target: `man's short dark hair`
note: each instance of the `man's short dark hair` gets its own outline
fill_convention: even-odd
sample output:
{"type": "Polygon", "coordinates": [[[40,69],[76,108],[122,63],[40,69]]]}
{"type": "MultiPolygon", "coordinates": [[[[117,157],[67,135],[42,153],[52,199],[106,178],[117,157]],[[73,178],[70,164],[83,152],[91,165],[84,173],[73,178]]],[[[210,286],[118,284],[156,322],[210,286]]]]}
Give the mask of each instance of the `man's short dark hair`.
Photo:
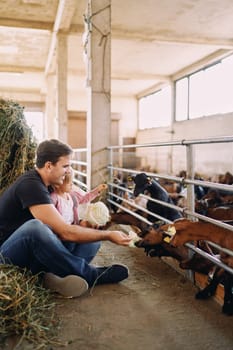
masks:
{"type": "Polygon", "coordinates": [[[36,154],[36,165],[38,168],[42,168],[45,164],[45,163],[49,161],[53,164],[57,163],[60,157],[69,155],[73,152],[72,148],[68,145],[60,141],[55,139],[50,139],[52,140],[46,140],[40,143],[37,149],[36,154]]]}

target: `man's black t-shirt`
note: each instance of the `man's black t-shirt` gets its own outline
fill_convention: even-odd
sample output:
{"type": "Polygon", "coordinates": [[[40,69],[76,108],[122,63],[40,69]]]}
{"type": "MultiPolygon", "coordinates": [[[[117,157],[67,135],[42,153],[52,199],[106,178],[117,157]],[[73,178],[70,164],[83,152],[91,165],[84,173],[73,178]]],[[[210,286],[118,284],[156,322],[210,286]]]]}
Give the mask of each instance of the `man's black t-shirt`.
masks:
{"type": "Polygon", "coordinates": [[[33,217],[29,210],[30,206],[41,204],[50,204],[52,203],[49,190],[45,185],[42,180],[38,172],[34,169],[33,169],[20,176],[0,197],[0,245],[19,227],[28,220],[33,219],[33,217]]]}

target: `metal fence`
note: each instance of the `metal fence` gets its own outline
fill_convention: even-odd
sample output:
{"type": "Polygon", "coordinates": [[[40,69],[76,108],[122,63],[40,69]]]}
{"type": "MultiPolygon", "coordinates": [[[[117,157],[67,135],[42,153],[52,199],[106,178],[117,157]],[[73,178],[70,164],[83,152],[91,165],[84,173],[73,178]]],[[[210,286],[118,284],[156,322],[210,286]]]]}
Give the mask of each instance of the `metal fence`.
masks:
{"type": "MultiPolygon", "coordinates": [[[[148,224],[153,224],[149,220],[130,209],[125,207],[124,204],[127,204],[151,215],[157,220],[161,220],[165,222],[170,223],[167,219],[149,211],[143,207],[139,206],[124,198],[127,191],[130,196],[133,196],[133,190],[122,186],[114,182],[115,177],[120,175],[121,177],[132,176],[142,172],[139,166],[139,169],[118,166],[123,163],[121,162],[124,149],[126,149],[128,153],[132,148],[133,152],[130,152],[130,160],[129,165],[134,164],[138,164],[138,159],[134,163],[133,157],[137,158],[136,150],[142,148],[154,148],[170,146],[170,147],[183,146],[186,150],[186,177],[174,176],[170,174],[165,174],[143,171],[149,176],[158,179],[163,179],[179,183],[187,187],[187,207],[181,208],[175,205],[168,204],[144,195],[140,195],[145,198],[165,206],[174,208],[179,211],[185,216],[193,220],[200,219],[229,230],[233,232],[233,227],[227,223],[201,215],[195,212],[195,199],[194,186],[197,185],[232,192],[233,186],[208,181],[196,180],[194,177],[195,172],[194,155],[193,149],[197,144],[220,143],[233,143],[233,136],[222,137],[206,139],[174,141],[170,142],[161,142],[146,144],[139,144],[116,146],[112,146],[108,147],[109,157],[109,166],[108,164],[109,175],[108,184],[109,188],[107,200],[111,206],[115,206],[128,213],[134,216],[138,219],[148,224]],[[116,188],[121,195],[114,193],[116,188]],[[120,205],[116,200],[121,203],[120,205]]],[[[89,165],[84,161],[80,159],[80,154],[87,149],[75,149],[75,156],[74,164],[75,172],[75,182],[85,188],[87,188],[83,179],[86,175],[85,167],[89,165]]],[[[209,260],[233,274],[233,269],[223,263],[218,259],[197,247],[191,243],[184,244],[190,249],[191,253],[195,252],[209,260]]],[[[223,251],[232,256],[233,256],[233,251],[224,248],[212,242],[207,243],[220,251],[223,251]]],[[[128,162],[124,160],[124,166],[128,162]]],[[[192,279],[192,277],[189,273],[189,278],[192,279]]]]}
{"type": "Polygon", "coordinates": [[[86,156],[87,152],[87,148],[77,148],[73,150],[74,152],[74,158],[72,161],[72,166],[74,175],[73,182],[82,188],[82,189],[87,190],[86,177],[87,179],[87,161],[86,156]]]}

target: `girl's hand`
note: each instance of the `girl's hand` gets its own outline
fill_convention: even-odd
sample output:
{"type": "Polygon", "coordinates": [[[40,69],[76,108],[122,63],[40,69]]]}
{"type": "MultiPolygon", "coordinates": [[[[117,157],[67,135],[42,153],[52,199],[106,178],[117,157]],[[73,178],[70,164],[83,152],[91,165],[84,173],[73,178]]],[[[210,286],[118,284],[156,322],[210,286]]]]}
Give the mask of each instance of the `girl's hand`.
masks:
{"type": "Polygon", "coordinates": [[[108,189],[108,185],[106,184],[101,184],[97,186],[97,189],[100,194],[101,192],[108,189]]]}

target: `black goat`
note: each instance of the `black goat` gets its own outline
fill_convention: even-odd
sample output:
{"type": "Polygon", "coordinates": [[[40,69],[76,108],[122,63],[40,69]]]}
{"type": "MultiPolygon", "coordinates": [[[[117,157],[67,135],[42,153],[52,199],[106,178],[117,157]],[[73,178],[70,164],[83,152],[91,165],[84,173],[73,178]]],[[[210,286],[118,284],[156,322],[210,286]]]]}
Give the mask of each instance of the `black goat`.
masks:
{"type": "MultiPolygon", "coordinates": [[[[175,204],[171,198],[168,193],[156,180],[149,177],[144,173],[141,173],[136,175],[133,179],[135,183],[134,196],[136,197],[140,194],[149,194],[151,198],[159,200],[171,204],[175,204]]],[[[147,210],[148,210],[171,221],[174,221],[182,217],[181,213],[177,210],[172,208],[167,207],[149,200],[148,199],[147,206],[147,210]]],[[[149,216],[148,219],[153,222],[156,220],[153,216],[149,216]]]]}

